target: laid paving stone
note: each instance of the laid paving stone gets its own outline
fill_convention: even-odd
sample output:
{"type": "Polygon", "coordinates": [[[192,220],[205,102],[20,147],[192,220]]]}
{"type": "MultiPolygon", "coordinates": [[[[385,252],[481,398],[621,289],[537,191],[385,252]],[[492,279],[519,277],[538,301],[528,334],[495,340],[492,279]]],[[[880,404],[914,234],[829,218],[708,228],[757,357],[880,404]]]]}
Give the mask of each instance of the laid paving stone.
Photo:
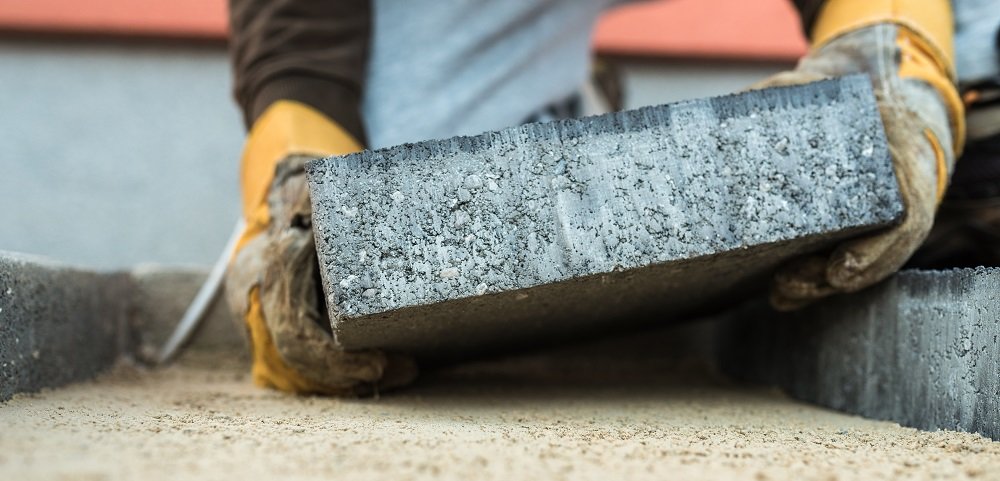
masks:
{"type": "Polygon", "coordinates": [[[15,393],[35,391],[91,377],[113,363],[129,344],[125,304],[130,287],[125,274],[101,274],[62,266],[42,258],[0,252],[0,401],[8,399],[15,393]]]}
{"type": "Polygon", "coordinates": [[[943,271],[905,271],[874,288],[849,296],[835,297],[799,312],[779,314],[758,303],[730,316],[720,351],[724,370],[742,379],[778,385],[795,398],[871,418],[895,421],[903,425],[928,430],[948,429],[975,432],[1000,441],[1000,267],[943,271]]]}
{"type": "Polygon", "coordinates": [[[313,205],[313,223],[331,323],[338,342],[346,349],[381,348],[432,357],[484,351],[625,327],[653,319],[666,322],[759,290],[772,268],[785,259],[897,221],[903,209],[870,85],[865,77],[847,77],[810,84],[672,104],[582,119],[526,125],[475,136],[420,143],[314,161],[307,165],[313,205]]]}
{"type": "MultiPolygon", "coordinates": [[[[0,402],[19,392],[32,392],[90,378],[107,368],[122,356],[141,362],[153,359],[177,324],[191,300],[207,276],[207,270],[202,268],[144,265],[127,272],[96,272],[65,266],[41,257],[0,251],[0,402]]],[[[188,349],[193,351],[224,352],[235,359],[243,359],[246,355],[242,331],[223,302],[215,302],[188,349]]]]}
{"type": "MultiPolygon", "coordinates": [[[[154,359],[157,353],[165,344],[209,274],[209,269],[193,266],[174,266],[158,264],[140,264],[129,271],[134,291],[131,301],[133,307],[130,312],[133,328],[137,332],[139,344],[136,349],[144,359],[154,359]]],[[[184,351],[225,352],[235,357],[245,356],[247,351],[243,321],[234,317],[221,295],[212,304],[184,351]]]]}

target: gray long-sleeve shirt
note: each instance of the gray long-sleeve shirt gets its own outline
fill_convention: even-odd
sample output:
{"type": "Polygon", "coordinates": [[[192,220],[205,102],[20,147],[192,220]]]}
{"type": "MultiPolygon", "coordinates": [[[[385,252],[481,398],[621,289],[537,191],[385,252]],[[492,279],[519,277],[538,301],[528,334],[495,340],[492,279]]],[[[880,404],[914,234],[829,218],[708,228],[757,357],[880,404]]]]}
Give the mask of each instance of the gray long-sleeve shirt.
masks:
{"type": "MultiPolygon", "coordinates": [[[[366,75],[366,89],[362,103],[362,113],[372,148],[422,140],[478,133],[517,124],[538,109],[569,96],[583,85],[587,77],[592,30],[599,14],[616,0],[530,0],[504,1],[456,0],[374,0],[374,23],[372,48],[366,75]]],[[[963,81],[997,74],[995,38],[1000,21],[1000,0],[955,0],[957,69],[963,81]]],[[[822,1],[796,0],[808,29],[822,1]]]]}

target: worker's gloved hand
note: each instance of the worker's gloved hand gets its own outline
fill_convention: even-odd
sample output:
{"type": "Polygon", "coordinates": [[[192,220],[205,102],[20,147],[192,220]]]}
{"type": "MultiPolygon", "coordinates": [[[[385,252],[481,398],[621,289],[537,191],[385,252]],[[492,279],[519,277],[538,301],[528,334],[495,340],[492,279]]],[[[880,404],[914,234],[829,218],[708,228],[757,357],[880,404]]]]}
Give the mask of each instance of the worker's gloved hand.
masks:
{"type": "Polygon", "coordinates": [[[379,351],[345,352],[337,346],[330,332],[320,280],[311,223],[311,212],[304,163],[310,159],[360,150],[360,145],[347,133],[317,111],[297,102],[278,101],[266,110],[255,123],[247,139],[242,162],[243,209],[247,225],[230,265],[226,280],[227,300],[235,313],[246,321],[252,352],[252,377],[256,384],[288,392],[345,395],[363,394],[408,383],[416,376],[416,366],[409,358],[387,355],[379,351]]]}
{"type": "MultiPolygon", "coordinates": [[[[838,32],[819,32],[819,43],[792,71],[781,73],[752,87],[757,88],[803,83],[831,77],[857,73],[867,74],[873,83],[905,209],[904,217],[901,223],[885,230],[843,243],[830,253],[797,259],[779,269],[772,283],[771,302],[775,308],[783,310],[795,309],[817,299],[836,293],[857,291],[880,281],[897,271],[921,244],[932,227],[936,210],[943,196],[963,141],[962,106],[954,86],[947,53],[925,36],[897,23],[880,22],[838,32]]],[[[852,1],[828,0],[827,10],[836,9],[835,3],[848,4],[852,1]]],[[[823,29],[821,17],[816,30],[823,29]]]]}

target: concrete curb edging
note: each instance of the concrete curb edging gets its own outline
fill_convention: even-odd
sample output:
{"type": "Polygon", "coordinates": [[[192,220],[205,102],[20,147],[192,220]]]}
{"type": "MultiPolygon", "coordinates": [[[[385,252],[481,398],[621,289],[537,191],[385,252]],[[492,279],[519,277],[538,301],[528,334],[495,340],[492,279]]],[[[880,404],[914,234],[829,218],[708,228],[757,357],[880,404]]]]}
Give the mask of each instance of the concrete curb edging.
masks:
{"type": "Polygon", "coordinates": [[[942,271],[906,271],[873,288],[855,295],[833,298],[797,313],[777,313],[758,302],[727,316],[721,340],[720,360],[724,371],[743,380],[773,384],[798,399],[866,417],[894,421],[906,426],[927,430],[947,429],[975,432],[1000,441],[1000,267],[942,271]]]}
{"type": "Polygon", "coordinates": [[[15,393],[33,391],[91,377],[113,363],[134,341],[128,328],[126,304],[131,286],[127,274],[117,273],[102,274],[61,266],[40,258],[3,253],[0,257],[0,401],[8,399],[15,393]]]}
{"type": "MultiPolygon", "coordinates": [[[[146,358],[152,358],[154,351],[161,348],[173,331],[199,289],[207,278],[209,269],[204,267],[167,266],[155,264],[138,265],[130,271],[129,275],[134,287],[135,296],[132,302],[132,327],[137,331],[140,345],[137,349],[146,358]]],[[[235,319],[223,298],[219,296],[210,307],[206,317],[184,351],[197,351],[224,352],[238,357],[247,356],[243,320],[235,319]]]]}
{"type": "MultiPolygon", "coordinates": [[[[20,392],[32,392],[90,378],[107,368],[122,356],[148,358],[154,349],[162,345],[207,275],[206,269],[156,266],[141,266],[129,272],[94,272],[61,265],[44,258],[0,251],[0,402],[20,392]]],[[[224,303],[216,302],[190,348],[231,352],[236,357],[245,356],[242,337],[224,303]]]]}

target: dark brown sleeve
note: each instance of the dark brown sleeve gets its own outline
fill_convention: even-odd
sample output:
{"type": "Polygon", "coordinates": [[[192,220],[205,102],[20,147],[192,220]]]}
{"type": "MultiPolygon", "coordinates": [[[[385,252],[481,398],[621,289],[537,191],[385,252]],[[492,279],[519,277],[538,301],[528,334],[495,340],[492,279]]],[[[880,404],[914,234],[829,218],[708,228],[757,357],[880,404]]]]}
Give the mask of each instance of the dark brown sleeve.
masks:
{"type": "Polygon", "coordinates": [[[324,113],[364,143],[365,137],[360,111],[360,105],[372,26],[371,0],[229,0],[230,30],[230,53],[235,79],[234,93],[248,127],[273,102],[284,99],[300,101],[324,113]]]}
{"type": "Polygon", "coordinates": [[[826,0],[791,0],[798,11],[799,11],[802,25],[806,38],[810,38],[812,28],[819,13],[821,7],[826,0]]]}

